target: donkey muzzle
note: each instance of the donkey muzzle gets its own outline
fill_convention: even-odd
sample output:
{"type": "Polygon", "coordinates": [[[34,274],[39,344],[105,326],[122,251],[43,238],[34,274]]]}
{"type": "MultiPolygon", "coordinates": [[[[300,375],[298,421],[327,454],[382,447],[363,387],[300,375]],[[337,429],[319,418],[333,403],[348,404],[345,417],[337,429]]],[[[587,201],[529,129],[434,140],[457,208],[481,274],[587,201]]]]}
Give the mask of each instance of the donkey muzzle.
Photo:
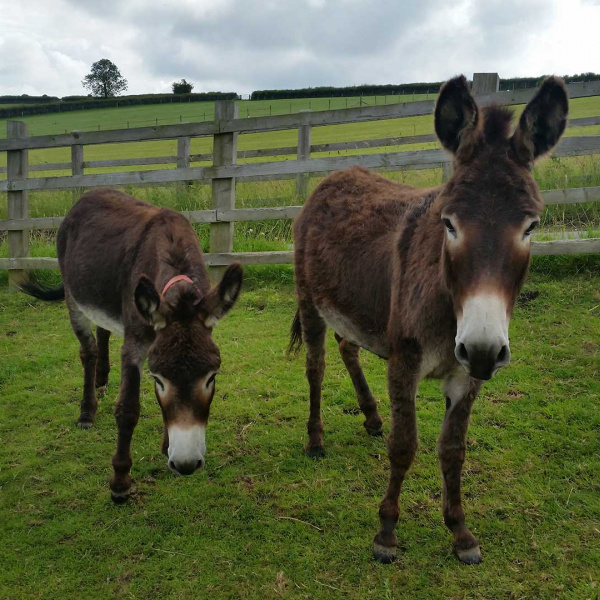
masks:
{"type": "Polygon", "coordinates": [[[205,425],[194,424],[190,426],[185,427],[174,425],[168,426],[168,432],[169,444],[167,453],[168,457],[168,466],[170,470],[176,474],[183,475],[190,475],[200,468],[204,467],[206,450],[205,439],[205,425]]]}
{"type": "Polygon", "coordinates": [[[506,301],[501,296],[494,294],[478,294],[467,298],[464,303],[462,312],[457,321],[457,330],[455,352],[455,356],[458,361],[473,378],[487,380],[495,374],[498,369],[510,362],[510,355],[508,335],[508,321],[506,301]]]}

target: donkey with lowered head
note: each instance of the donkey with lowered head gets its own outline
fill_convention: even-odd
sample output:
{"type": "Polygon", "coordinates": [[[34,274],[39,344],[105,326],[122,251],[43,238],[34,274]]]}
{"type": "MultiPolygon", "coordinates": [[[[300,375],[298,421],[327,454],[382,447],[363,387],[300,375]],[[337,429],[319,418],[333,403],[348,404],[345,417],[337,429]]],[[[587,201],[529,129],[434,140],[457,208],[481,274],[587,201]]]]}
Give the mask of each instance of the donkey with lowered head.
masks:
{"type": "Polygon", "coordinates": [[[220,353],[212,338],[212,329],[236,302],[242,285],[242,268],[238,262],[230,265],[219,284],[212,289],[197,235],[186,218],[176,211],[156,207],[115,190],[103,189],[87,193],[73,206],[59,228],[57,240],[59,262],[63,283],[58,289],[48,289],[33,282],[23,287],[24,291],[43,300],[66,300],[72,328],[80,343],[80,356],[84,372],[84,386],[78,425],[85,429],[92,426],[97,407],[96,388],[106,387],[109,371],[109,338],[112,332],[125,338],[121,354],[121,383],[115,413],[118,430],[117,450],[113,458],[114,475],[110,483],[111,496],[115,502],[126,501],[131,489],[131,439],[140,414],[140,384],[142,368],[147,357],[164,423],[162,450],[168,457],[168,468],[176,474],[188,475],[204,465],[205,457],[205,431],[220,365],[220,353]],[[97,325],[97,341],[92,332],[92,323],[97,325]]]}
{"type": "Polygon", "coordinates": [[[494,106],[481,110],[472,96],[463,76],[448,81],[441,89],[435,109],[435,129],[442,146],[453,154],[454,174],[444,186],[425,190],[399,185],[359,167],[333,173],[318,186],[294,222],[295,272],[299,308],[292,328],[291,350],[305,343],[307,348],[306,373],[311,394],[307,452],[312,456],[323,455],[323,427],[320,404],[325,362],[325,336],[327,325],[334,330],[341,356],[350,374],[369,434],[380,435],[382,422],[358,360],[360,347],[386,358],[392,421],[388,449],[391,471],[387,490],[379,509],[380,529],[374,539],[374,555],[377,561],[390,562],[396,557],[397,540],[394,531],[399,515],[398,499],[404,478],[417,449],[415,398],[419,381],[425,377],[442,379],[447,408],[437,448],[443,477],[443,517],[454,538],[454,550],[463,563],[481,562],[479,543],[466,526],[461,500],[461,475],[466,449],[465,441],[471,409],[481,385],[510,361],[508,324],[530,263],[530,234],[538,222],[544,204],[530,170],[535,160],[556,145],[566,125],[568,101],[564,83],[555,77],[546,79],[521,116],[515,131],[511,132],[511,111],[494,106]]]}

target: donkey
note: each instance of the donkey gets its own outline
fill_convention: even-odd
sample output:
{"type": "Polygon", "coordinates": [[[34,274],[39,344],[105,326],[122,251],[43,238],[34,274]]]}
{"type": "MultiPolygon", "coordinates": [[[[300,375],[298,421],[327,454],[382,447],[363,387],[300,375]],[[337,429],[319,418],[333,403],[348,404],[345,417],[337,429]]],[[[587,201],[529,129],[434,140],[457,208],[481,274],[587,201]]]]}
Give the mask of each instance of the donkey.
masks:
{"type": "Polygon", "coordinates": [[[78,424],[83,430],[92,426],[97,408],[96,388],[105,389],[109,373],[109,339],[112,332],[124,338],[121,355],[121,383],[115,413],[118,430],[117,449],[112,461],[114,472],[110,485],[112,500],[124,503],[131,491],[131,439],[140,414],[140,378],[146,356],[163,418],[162,452],[168,456],[168,467],[174,474],[189,475],[205,464],[205,430],[221,361],[219,350],[212,338],[212,329],[233,306],[240,292],[243,274],[240,263],[231,264],[218,285],[211,289],[202,251],[196,233],[184,216],[173,210],[156,207],[115,190],[101,189],[84,194],[61,223],[57,238],[58,259],[63,281],[61,287],[49,289],[33,282],[22,287],[25,292],[43,300],[66,300],[72,328],[80,343],[80,357],[84,372],[84,385],[78,424]],[[97,342],[92,331],[92,322],[97,325],[97,342]]]}
{"type": "Polygon", "coordinates": [[[307,453],[313,457],[323,456],[323,425],[321,417],[321,389],[325,366],[325,337],[327,326],[333,328],[343,361],[353,382],[368,434],[381,435],[382,421],[358,360],[360,347],[386,359],[392,420],[388,449],[391,471],[386,494],[379,507],[380,529],[374,540],[374,558],[382,563],[391,562],[396,557],[397,541],[394,531],[399,515],[398,503],[401,486],[418,448],[415,401],[419,381],[424,378],[442,379],[447,408],[437,449],[443,478],[443,517],[454,538],[454,550],[462,562],[470,564],[481,562],[479,543],[466,526],[460,490],[470,412],[483,380],[488,380],[510,360],[508,325],[530,263],[530,234],[538,223],[544,203],[530,171],[534,161],[557,143],[566,125],[568,102],[565,86],[559,78],[547,78],[521,116],[516,130],[511,136],[511,111],[494,105],[481,111],[471,94],[466,80],[462,75],[447,82],[440,91],[435,110],[435,131],[443,147],[453,154],[454,173],[446,184],[429,190],[397,184],[358,166],[331,174],[316,189],[294,222],[295,268],[298,308],[291,331],[290,351],[297,350],[304,341],[307,349],[306,372],[310,390],[307,453]]]}

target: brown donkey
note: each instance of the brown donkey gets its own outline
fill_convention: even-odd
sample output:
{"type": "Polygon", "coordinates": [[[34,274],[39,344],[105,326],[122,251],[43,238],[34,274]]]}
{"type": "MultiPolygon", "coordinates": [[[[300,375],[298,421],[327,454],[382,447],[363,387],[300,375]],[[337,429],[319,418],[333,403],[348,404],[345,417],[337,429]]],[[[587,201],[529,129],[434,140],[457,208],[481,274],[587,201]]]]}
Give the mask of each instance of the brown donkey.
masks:
{"type": "Polygon", "coordinates": [[[374,557],[388,563],[396,557],[397,540],[394,531],[399,515],[398,500],[404,477],[413,460],[417,446],[415,398],[419,381],[425,377],[442,379],[447,408],[437,449],[443,477],[443,516],[453,534],[455,551],[462,562],[475,564],[481,560],[479,544],[465,525],[460,488],[470,410],[482,383],[509,361],[508,323],[530,262],[530,236],[544,206],[531,172],[533,161],[556,145],[565,127],[569,103],[563,82],[555,77],[547,78],[522,115],[515,132],[511,135],[511,111],[496,106],[480,111],[463,76],[454,78],[442,86],[435,110],[435,129],[442,146],[453,154],[454,174],[444,186],[425,190],[399,185],[359,167],[333,173],[318,186],[294,223],[295,273],[299,307],[292,329],[291,350],[305,342],[307,348],[306,373],[310,389],[309,441],[306,449],[310,456],[323,455],[323,424],[321,418],[321,389],[325,366],[325,336],[327,325],[335,331],[341,356],[349,372],[370,434],[380,435],[382,421],[358,360],[359,348],[365,348],[387,360],[392,423],[388,446],[391,469],[387,491],[379,509],[381,528],[374,541],[374,557]]]}
{"type": "Polygon", "coordinates": [[[164,423],[162,450],[168,457],[168,466],[175,473],[189,475],[205,463],[205,431],[220,365],[220,353],[212,338],[212,329],[236,302],[242,283],[242,269],[238,262],[229,266],[219,285],[211,289],[197,235],[185,217],[172,210],[156,207],[115,190],[106,189],[88,192],[75,204],[60,226],[57,241],[59,263],[64,285],[55,289],[47,289],[35,283],[24,286],[24,291],[43,300],[66,299],[72,327],[80,343],[80,356],[84,371],[84,387],[78,424],[84,429],[92,426],[97,407],[96,388],[105,388],[110,368],[108,346],[111,332],[124,337],[120,390],[115,412],[118,429],[117,449],[112,461],[115,472],[110,484],[112,498],[117,502],[126,501],[131,489],[131,438],[140,414],[140,380],[143,365],[147,357],[164,423]],[[97,341],[92,332],[92,323],[97,324],[97,341]]]}

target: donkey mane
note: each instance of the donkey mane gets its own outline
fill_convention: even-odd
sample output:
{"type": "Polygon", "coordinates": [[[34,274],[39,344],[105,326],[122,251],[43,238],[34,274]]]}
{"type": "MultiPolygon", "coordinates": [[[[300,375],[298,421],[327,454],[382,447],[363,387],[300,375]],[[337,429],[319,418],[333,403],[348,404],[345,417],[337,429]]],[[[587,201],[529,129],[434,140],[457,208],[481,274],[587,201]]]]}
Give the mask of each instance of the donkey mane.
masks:
{"type": "Polygon", "coordinates": [[[404,221],[398,241],[398,250],[400,254],[400,267],[403,271],[408,263],[407,257],[411,249],[416,230],[423,217],[430,209],[433,203],[440,193],[440,189],[437,188],[425,194],[411,207],[407,211],[404,216],[404,221]]]}
{"type": "Polygon", "coordinates": [[[483,110],[483,130],[485,142],[489,144],[496,144],[506,142],[511,134],[513,114],[509,108],[496,105],[491,105],[483,110]]]}
{"type": "Polygon", "coordinates": [[[166,253],[162,260],[167,265],[171,267],[180,269],[184,274],[192,270],[192,262],[188,252],[188,248],[181,239],[172,240],[172,236],[167,236],[167,240],[171,243],[166,249],[166,253]]]}

